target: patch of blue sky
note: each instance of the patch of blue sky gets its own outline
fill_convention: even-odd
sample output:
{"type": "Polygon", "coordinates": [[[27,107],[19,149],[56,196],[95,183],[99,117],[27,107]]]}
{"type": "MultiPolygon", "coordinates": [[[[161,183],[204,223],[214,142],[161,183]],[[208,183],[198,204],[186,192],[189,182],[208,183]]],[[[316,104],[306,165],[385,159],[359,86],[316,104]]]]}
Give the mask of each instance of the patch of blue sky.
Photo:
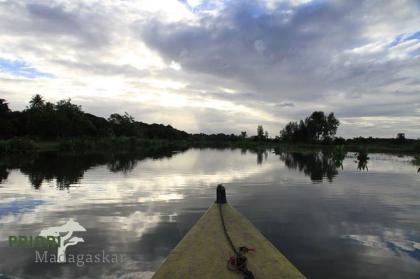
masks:
{"type": "Polygon", "coordinates": [[[420,40],[420,31],[418,31],[416,32],[411,34],[405,39],[408,40],[415,39],[420,40]]]}
{"type": "MultiPolygon", "coordinates": [[[[387,48],[390,49],[396,47],[401,44],[405,42],[411,41],[414,42],[420,42],[420,31],[415,31],[417,32],[405,33],[401,34],[395,37],[395,38],[392,42],[387,45],[387,48]]],[[[412,49],[406,52],[407,55],[412,58],[416,58],[419,57],[420,53],[420,49],[418,46],[416,49],[412,49]]]]}
{"type": "Polygon", "coordinates": [[[14,215],[19,214],[26,212],[31,211],[40,205],[45,203],[45,201],[32,199],[26,199],[22,200],[18,200],[7,203],[0,203],[0,217],[12,214],[14,215]]]}
{"type": "Polygon", "coordinates": [[[418,32],[410,33],[404,33],[397,36],[392,42],[388,44],[388,48],[391,48],[401,43],[406,41],[415,39],[420,40],[420,31],[416,31],[418,32]]]}
{"type": "MultiPolygon", "coordinates": [[[[219,9],[221,4],[217,1],[205,0],[201,1],[198,5],[190,5],[187,0],[177,0],[184,4],[190,11],[194,12],[209,11],[219,9]]],[[[254,18],[272,13],[274,10],[270,10],[264,5],[260,3],[250,1],[252,2],[244,2],[240,4],[245,8],[246,12],[254,18]]],[[[307,2],[303,2],[302,4],[297,7],[298,9],[303,8],[310,8],[314,9],[324,4],[326,4],[326,0],[312,0],[307,2]]],[[[292,7],[289,2],[285,1],[286,2],[278,2],[275,4],[275,11],[284,10],[288,10],[292,7]]],[[[223,6],[229,5],[229,3],[234,2],[231,0],[227,0],[223,1],[223,6]]]]}
{"type": "MultiPolygon", "coordinates": [[[[220,7],[220,3],[214,2],[216,1],[206,0],[202,1],[199,5],[193,6],[188,3],[188,0],[179,0],[179,2],[183,3],[189,10],[193,12],[208,11],[214,10],[220,7]]],[[[229,0],[225,0],[224,3],[225,4],[229,3],[231,1],[229,0]]]]}
{"type": "Polygon", "coordinates": [[[301,3],[297,5],[293,5],[290,1],[278,2],[268,10],[263,6],[259,5],[259,8],[256,8],[253,15],[256,17],[257,16],[264,15],[268,13],[272,13],[286,11],[294,10],[295,12],[304,11],[307,13],[309,13],[316,10],[326,6],[328,4],[326,0],[311,0],[307,1],[304,1],[301,3]]]}
{"type": "Polygon", "coordinates": [[[33,67],[29,64],[22,60],[9,60],[1,58],[0,59],[0,72],[4,72],[12,75],[21,77],[30,78],[32,79],[41,77],[54,78],[54,75],[53,75],[49,73],[42,72],[33,67]]]}

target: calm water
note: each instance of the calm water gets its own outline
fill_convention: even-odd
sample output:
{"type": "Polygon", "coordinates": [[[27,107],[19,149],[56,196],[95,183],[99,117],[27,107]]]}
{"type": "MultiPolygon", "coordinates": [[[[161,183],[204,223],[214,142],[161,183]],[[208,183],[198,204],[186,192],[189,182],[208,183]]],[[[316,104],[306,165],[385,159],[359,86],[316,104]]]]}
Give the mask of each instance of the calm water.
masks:
{"type": "Polygon", "coordinates": [[[112,156],[96,155],[73,157],[44,154],[34,158],[16,159],[0,165],[0,273],[13,278],[74,278],[83,276],[87,278],[149,278],[168,254],[214,200],[216,184],[222,183],[227,187],[228,200],[260,229],[265,236],[309,278],[420,278],[420,174],[411,162],[412,158],[380,154],[369,154],[368,169],[359,169],[353,152],[338,158],[323,153],[246,152],[239,150],[192,149],[177,153],[169,151],[145,154],[112,156]],[[124,254],[123,263],[87,263],[80,268],[73,264],[35,263],[34,248],[8,247],[9,235],[38,235],[43,229],[64,224],[71,218],[79,222],[87,231],[74,233],[83,238],[84,242],[68,248],[66,253],[81,254],[102,252],[124,254]]]}

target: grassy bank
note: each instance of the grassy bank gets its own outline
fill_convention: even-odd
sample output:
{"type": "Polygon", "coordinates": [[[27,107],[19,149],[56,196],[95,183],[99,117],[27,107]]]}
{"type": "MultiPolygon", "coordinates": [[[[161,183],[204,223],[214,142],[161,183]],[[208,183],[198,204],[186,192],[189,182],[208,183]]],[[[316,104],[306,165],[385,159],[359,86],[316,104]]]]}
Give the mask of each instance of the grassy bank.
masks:
{"type": "Polygon", "coordinates": [[[341,144],[337,145],[331,144],[309,144],[297,143],[293,144],[289,143],[284,143],[276,141],[261,141],[244,140],[240,141],[232,141],[220,142],[204,141],[192,142],[192,147],[203,147],[226,148],[238,148],[256,150],[274,148],[281,149],[286,151],[307,152],[312,152],[322,150],[333,151],[338,147],[342,147],[345,152],[356,152],[363,151],[369,153],[383,153],[402,154],[413,155],[420,154],[420,142],[395,144],[367,144],[363,143],[357,144],[341,144]]]}
{"type": "Polygon", "coordinates": [[[100,151],[108,151],[129,150],[146,149],[150,150],[150,149],[173,148],[173,149],[180,148],[185,148],[189,146],[187,142],[182,140],[172,141],[161,139],[142,139],[131,137],[115,137],[111,138],[89,139],[68,140],[61,141],[58,146],[60,152],[73,152],[100,151]]]}
{"type": "Polygon", "coordinates": [[[33,152],[38,149],[35,143],[35,142],[29,139],[21,138],[14,138],[16,139],[6,140],[0,140],[0,155],[11,154],[25,154],[33,152]]]}
{"type": "Polygon", "coordinates": [[[0,141],[0,155],[13,154],[13,155],[26,154],[42,151],[55,151],[63,153],[77,153],[100,152],[133,151],[140,149],[154,149],[171,148],[175,149],[178,148],[182,149],[190,146],[190,143],[182,140],[172,141],[160,139],[142,139],[130,137],[111,137],[109,138],[91,138],[69,139],[58,141],[36,141],[24,138],[16,138],[8,140],[4,140],[0,141]]]}
{"type": "Polygon", "coordinates": [[[277,141],[264,141],[242,140],[231,141],[181,140],[149,139],[145,139],[133,137],[107,137],[105,138],[85,138],[67,139],[59,141],[37,141],[26,138],[16,138],[8,140],[0,140],[0,155],[11,154],[26,154],[39,151],[57,151],[65,153],[104,152],[127,150],[148,149],[175,148],[186,148],[190,147],[201,148],[237,148],[255,150],[262,150],[271,148],[275,148],[290,151],[302,151],[333,150],[338,146],[342,147],[346,152],[356,152],[363,151],[369,153],[386,153],[416,155],[420,155],[420,142],[416,141],[405,144],[368,144],[364,143],[358,144],[327,145],[321,144],[299,144],[281,143],[277,141]]]}
{"type": "Polygon", "coordinates": [[[286,144],[280,143],[275,147],[291,151],[303,151],[330,150],[334,150],[338,146],[342,146],[345,152],[356,152],[363,151],[369,153],[381,153],[402,154],[413,155],[420,154],[420,144],[400,144],[396,145],[392,144],[387,145],[373,144],[362,144],[340,145],[333,145],[311,144],[286,144]]]}

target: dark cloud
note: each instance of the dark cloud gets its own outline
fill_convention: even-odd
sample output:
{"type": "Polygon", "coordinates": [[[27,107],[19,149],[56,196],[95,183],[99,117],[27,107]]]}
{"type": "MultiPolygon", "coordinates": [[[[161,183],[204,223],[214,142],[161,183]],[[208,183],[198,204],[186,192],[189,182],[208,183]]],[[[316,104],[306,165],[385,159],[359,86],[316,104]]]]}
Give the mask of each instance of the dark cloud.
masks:
{"type": "Polygon", "coordinates": [[[275,104],[275,106],[280,107],[293,107],[295,106],[294,103],[290,102],[283,102],[275,104]]]}
{"type": "Polygon", "coordinates": [[[263,11],[256,13],[263,8],[249,1],[245,5],[241,2],[228,7],[218,17],[205,17],[201,20],[200,25],[178,24],[166,24],[156,20],[140,23],[141,37],[150,47],[158,50],[162,56],[169,60],[179,61],[187,70],[206,73],[228,79],[233,79],[246,84],[253,90],[264,93],[266,99],[274,99],[279,95],[305,99],[323,94],[314,90],[310,91],[307,85],[309,83],[317,88],[325,87],[328,80],[325,78],[332,69],[331,61],[331,53],[355,43],[348,37],[359,35],[360,27],[346,17],[351,16],[352,5],[335,5],[326,3],[305,5],[294,11],[292,17],[288,20],[282,12],[269,13],[263,11]],[[306,94],[296,94],[296,90],[306,94]]]}
{"type": "Polygon", "coordinates": [[[397,101],[393,104],[387,104],[389,103],[382,104],[378,104],[378,106],[373,106],[370,104],[358,104],[357,106],[351,105],[344,105],[336,110],[336,113],[342,117],[369,117],[374,116],[403,117],[416,116],[420,116],[419,112],[416,112],[416,109],[420,107],[420,102],[401,101],[397,101]]]}
{"type": "Polygon", "coordinates": [[[48,40],[61,41],[62,43],[73,44],[85,48],[94,48],[101,47],[108,44],[110,40],[112,20],[87,5],[81,7],[70,9],[62,4],[54,2],[35,2],[5,1],[0,4],[0,10],[3,18],[0,30],[20,36],[29,35],[38,35],[38,44],[44,44],[44,40],[48,40]]]}
{"type": "Polygon", "coordinates": [[[90,61],[84,62],[82,61],[78,62],[74,62],[61,59],[63,60],[54,60],[52,61],[67,68],[84,71],[104,76],[113,76],[120,75],[129,76],[133,77],[140,78],[144,76],[147,76],[151,73],[147,70],[140,70],[131,65],[126,64],[122,65],[118,65],[96,61],[90,61]]]}
{"type": "MultiPolygon", "coordinates": [[[[406,1],[400,5],[375,1],[348,1],[338,2],[315,1],[295,7],[283,2],[277,5],[277,9],[268,9],[263,4],[250,1],[231,1],[216,15],[207,15],[201,16],[198,24],[182,23],[165,23],[156,18],[137,22],[133,30],[148,46],[158,51],[165,60],[179,62],[187,73],[193,76],[202,75],[217,77],[219,82],[240,85],[241,91],[249,93],[219,95],[214,94],[215,98],[230,100],[238,104],[248,104],[255,101],[265,103],[265,110],[279,116],[303,118],[306,113],[318,108],[335,111],[340,115],[352,117],[365,116],[386,116],[399,117],[418,116],[419,95],[395,102],[395,97],[389,92],[398,90],[402,94],[418,90],[418,79],[415,73],[420,71],[419,57],[405,57],[408,59],[395,59],[396,52],[384,43],[376,50],[357,52],[352,50],[362,46],[377,42],[379,35],[375,31],[383,33],[383,40],[390,40],[390,34],[400,35],[407,31],[407,23],[416,22],[415,16],[419,10],[410,11],[409,7],[413,5],[413,1],[406,1]],[[287,104],[294,104],[293,110],[283,110],[292,107],[287,104]],[[394,27],[398,27],[400,33],[395,33],[394,27]],[[362,97],[365,102],[360,105],[362,97]],[[380,102],[374,100],[375,95],[380,102]],[[273,104],[278,110],[272,109],[273,104]]],[[[199,83],[201,79],[194,79],[193,84],[199,83]]]]}

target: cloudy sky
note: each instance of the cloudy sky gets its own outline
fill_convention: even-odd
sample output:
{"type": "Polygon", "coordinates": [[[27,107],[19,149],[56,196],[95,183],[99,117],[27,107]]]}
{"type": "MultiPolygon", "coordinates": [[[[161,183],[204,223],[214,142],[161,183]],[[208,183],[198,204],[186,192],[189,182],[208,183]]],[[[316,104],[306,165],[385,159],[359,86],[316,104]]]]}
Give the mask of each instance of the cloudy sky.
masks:
{"type": "Polygon", "coordinates": [[[189,132],[214,132],[237,133],[242,130],[255,135],[257,125],[262,124],[273,137],[286,122],[303,118],[314,110],[334,111],[342,123],[338,133],[342,136],[392,136],[401,131],[413,138],[420,137],[420,0],[381,1],[261,0],[256,1],[154,0],[57,0],[46,1],[0,0],[0,97],[6,99],[14,110],[23,109],[32,95],[39,93],[52,102],[69,97],[86,111],[106,117],[112,112],[129,112],[139,121],[169,124],[189,132]]]}

